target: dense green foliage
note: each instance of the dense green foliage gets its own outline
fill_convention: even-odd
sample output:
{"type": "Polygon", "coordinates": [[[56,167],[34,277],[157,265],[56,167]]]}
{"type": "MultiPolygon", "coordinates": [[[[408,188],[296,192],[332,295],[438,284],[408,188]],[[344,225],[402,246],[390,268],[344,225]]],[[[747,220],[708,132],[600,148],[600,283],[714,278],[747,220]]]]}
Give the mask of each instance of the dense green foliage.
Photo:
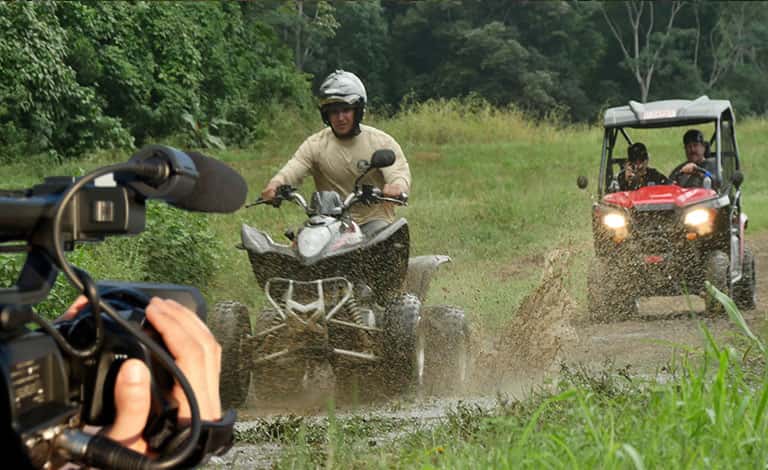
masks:
{"type": "MultiPolygon", "coordinates": [[[[71,263],[88,271],[95,280],[109,279],[116,280],[173,283],[201,286],[207,285],[221,268],[220,260],[225,247],[210,226],[212,217],[192,214],[158,203],[150,203],[147,208],[147,230],[135,237],[125,238],[113,238],[98,244],[81,245],[67,256],[71,263]]],[[[54,317],[62,313],[75,297],[75,291],[61,274],[55,287],[46,301],[37,306],[38,312],[54,317]]],[[[23,258],[19,256],[0,256],[0,286],[11,286],[18,275],[23,258]]]]}
{"type": "Polygon", "coordinates": [[[100,148],[124,148],[171,137],[190,145],[251,147],[271,133],[287,107],[312,115],[310,92],[329,71],[341,67],[358,73],[367,84],[374,111],[393,112],[409,102],[478,95],[498,106],[512,105],[532,116],[556,116],[567,121],[593,121],[601,108],[634,99],[693,98],[702,94],[733,99],[740,115],[765,114],[768,88],[763,78],[768,56],[768,4],[757,2],[519,2],[499,0],[426,0],[414,3],[391,0],[334,1],[326,0],[261,0],[250,2],[7,2],[0,5],[0,162],[7,162],[43,152],[61,158],[100,148]]]}
{"type": "MultiPolygon", "coordinates": [[[[247,146],[268,132],[268,118],[277,105],[303,105],[308,95],[303,78],[292,66],[290,52],[279,43],[272,29],[237,3],[179,2],[13,2],[0,4],[0,161],[7,162],[31,154],[48,151],[61,156],[76,155],[95,148],[128,147],[182,132],[186,129],[185,114],[192,115],[199,128],[206,128],[215,118],[228,122],[218,131],[229,143],[247,146]]],[[[193,134],[190,144],[200,144],[193,134]]]]}

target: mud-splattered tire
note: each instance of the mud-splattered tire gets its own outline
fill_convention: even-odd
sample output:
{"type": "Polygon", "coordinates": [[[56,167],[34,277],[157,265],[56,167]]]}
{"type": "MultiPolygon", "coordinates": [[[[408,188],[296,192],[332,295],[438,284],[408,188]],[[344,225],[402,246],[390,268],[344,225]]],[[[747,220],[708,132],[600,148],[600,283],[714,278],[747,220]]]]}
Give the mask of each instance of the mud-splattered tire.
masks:
{"type": "Polygon", "coordinates": [[[469,375],[470,357],[470,329],[464,311],[456,306],[435,306],[423,307],[417,333],[416,351],[418,368],[417,373],[419,389],[421,393],[432,395],[441,395],[460,392],[466,387],[469,375]]]}
{"type": "Polygon", "coordinates": [[[744,252],[742,279],[734,285],[733,292],[733,298],[738,308],[742,310],[751,310],[756,308],[756,279],[755,258],[750,248],[745,247],[744,252]]]}
{"type": "MultiPolygon", "coordinates": [[[[729,277],[730,263],[728,255],[721,251],[717,250],[709,254],[706,261],[705,270],[706,280],[710,282],[714,287],[730,296],[729,285],[729,277]]],[[[723,305],[705,291],[704,295],[705,305],[705,313],[715,315],[724,314],[725,311],[723,305]]]]}
{"type": "Polygon", "coordinates": [[[209,328],[218,341],[222,348],[222,365],[220,379],[220,393],[222,404],[225,408],[242,406],[247,397],[250,380],[250,373],[249,360],[247,352],[247,342],[251,332],[249,315],[247,307],[239,302],[225,301],[215,304],[213,312],[208,321],[209,328]]]}
{"type": "Polygon", "coordinates": [[[612,276],[608,274],[602,262],[595,260],[589,267],[587,278],[587,317],[591,322],[602,323],[627,319],[638,315],[637,298],[629,292],[626,286],[621,285],[621,281],[617,282],[616,276],[612,276]]]}
{"type": "MultiPolygon", "coordinates": [[[[256,399],[268,402],[280,402],[293,400],[302,390],[302,383],[304,375],[303,363],[299,358],[293,357],[282,358],[259,365],[254,365],[252,372],[253,391],[256,399]]],[[[275,353],[290,345],[289,339],[285,335],[285,330],[278,330],[264,337],[258,338],[254,359],[275,353]]],[[[261,332],[280,324],[280,316],[276,310],[269,308],[264,308],[260,313],[254,325],[254,336],[258,337],[261,332]]]]}
{"type": "Polygon", "coordinates": [[[402,394],[416,384],[418,371],[416,349],[416,334],[420,316],[421,302],[414,294],[402,294],[387,307],[383,320],[385,345],[384,360],[379,369],[380,376],[378,381],[382,386],[382,391],[388,395],[402,394]]]}

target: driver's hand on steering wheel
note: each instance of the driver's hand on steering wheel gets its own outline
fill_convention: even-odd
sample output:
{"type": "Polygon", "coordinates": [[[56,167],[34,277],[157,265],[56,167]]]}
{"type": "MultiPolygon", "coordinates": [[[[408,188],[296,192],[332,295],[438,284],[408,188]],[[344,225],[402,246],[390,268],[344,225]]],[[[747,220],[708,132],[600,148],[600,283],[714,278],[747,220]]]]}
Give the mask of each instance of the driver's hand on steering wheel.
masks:
{"type": "Polygon", "coordinates": [[[692,162],[690,162],[686,164],[680,169],[680,173],[688,174],[692,174],[695,173],[698,169],[698,165],[692,162]]]}

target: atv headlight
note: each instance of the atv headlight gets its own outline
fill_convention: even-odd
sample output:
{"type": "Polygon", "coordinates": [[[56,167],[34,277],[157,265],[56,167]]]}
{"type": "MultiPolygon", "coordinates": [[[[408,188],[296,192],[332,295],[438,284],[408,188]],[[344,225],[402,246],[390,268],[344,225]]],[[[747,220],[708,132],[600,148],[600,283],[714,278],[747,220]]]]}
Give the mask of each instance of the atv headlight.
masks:
{"type": "Polygon", "coordinates": [[[697,208],[699,209],[694,209],[686,213],[684,220],[684,224],[692,226],[700,226],[711,222],[712,218],[711,210],[703,208],[697,208]]]}
{"type": "Polygon", "coordinates": [[[606,227],[616,230],[626,227],[626,218],[624,215],[617,213],[609,213],[603,216],[603,222],[606,227]]]}

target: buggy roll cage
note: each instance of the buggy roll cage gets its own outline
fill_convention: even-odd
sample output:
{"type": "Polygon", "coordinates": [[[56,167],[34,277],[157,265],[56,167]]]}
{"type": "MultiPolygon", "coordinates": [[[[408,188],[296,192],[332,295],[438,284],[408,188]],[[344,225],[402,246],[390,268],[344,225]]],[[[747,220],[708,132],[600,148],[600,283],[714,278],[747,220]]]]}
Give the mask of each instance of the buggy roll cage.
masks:
{"type": "Polygon", "coordinates": [[[735,132],[735,119],[730,102],[726,100],[711,100],[705,95],[693,100],[667,100],[644,103],[630,101],[628,105],[606,109],[604,117],[604,134],[598,183],[598,197],[602,197],[608,190],[609,185],[614,176],[614,168],[620,168],[627,159],[623,157],[614,158],[614,150],[620,133],[630,146],[633,142],[626,129],[630,128],[639,129],[668,128],[710,124],[714,125],[714,131],[708,140],[711,157],[716,160],[716,179],[721,182],[719,194],[728,193],[731,189],[731,179],[735,171],[740,170],[739,155],[735,132]]]}

